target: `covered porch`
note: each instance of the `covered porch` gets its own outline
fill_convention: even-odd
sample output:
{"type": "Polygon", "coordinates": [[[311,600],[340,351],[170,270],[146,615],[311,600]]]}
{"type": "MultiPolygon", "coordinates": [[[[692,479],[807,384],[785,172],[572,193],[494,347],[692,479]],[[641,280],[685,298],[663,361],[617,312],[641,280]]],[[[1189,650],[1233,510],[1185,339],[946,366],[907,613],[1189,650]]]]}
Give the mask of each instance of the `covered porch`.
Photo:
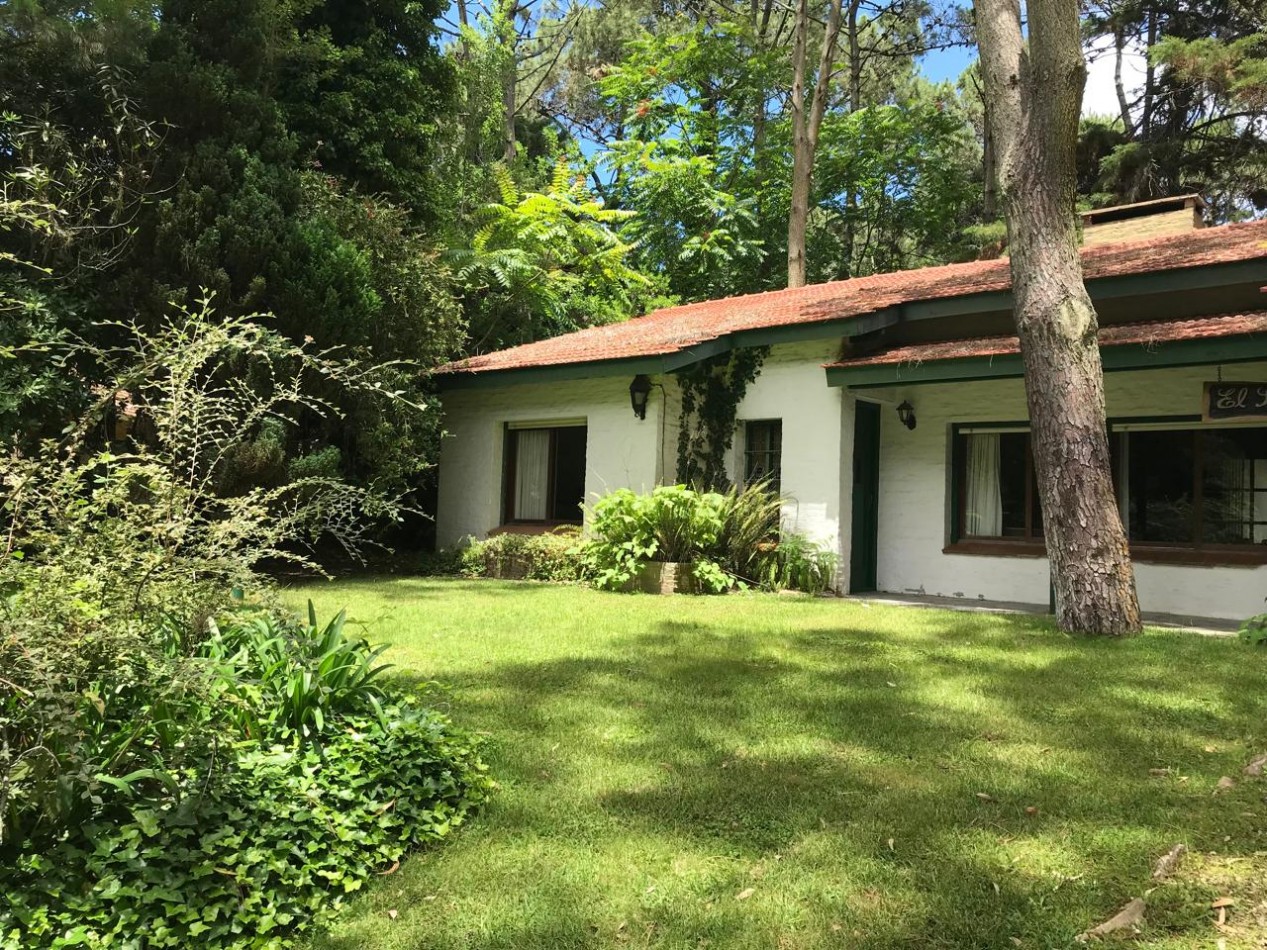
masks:
{"type": "MultiPolygon", "coordinates": [[[[853,521],[850,590],[969,603],[992,602],[1046,611],[1050,602],[1050,580],[1043,542],[1043,518],[1034,479],[1019,345],[1013,336],[903,346],[828,365],[828,383],[845,388],[855,403],[853,521]],[[909,406],[907,425],[893,409],[909,406]]],[[[1255,312],[1194,319],[1116,325],[1101,331],[1107,413],[1120,512],[1131,543],[1142,610],[1159,620],[1209,626],[1212,620],[1225,625],[1264,610],[1267,583],[1267,312],[1255,312]],[[1208,404],[1210,384],[1244,382],[1241,410],[1222,413],[1208,404]]]]}

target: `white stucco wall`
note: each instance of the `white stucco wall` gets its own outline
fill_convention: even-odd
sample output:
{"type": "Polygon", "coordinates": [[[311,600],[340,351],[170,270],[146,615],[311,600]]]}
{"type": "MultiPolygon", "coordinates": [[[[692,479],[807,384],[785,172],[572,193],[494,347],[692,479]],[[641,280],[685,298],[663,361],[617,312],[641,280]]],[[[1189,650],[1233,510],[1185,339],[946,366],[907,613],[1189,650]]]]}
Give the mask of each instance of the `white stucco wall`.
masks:
{"type": "MultiPolygon", "coordinates": [[[[656,378],[645,422],[635,419],[629,404],[627,376],[616,376],[583,381],[450,391],[443,396],[446,437],[442,440],[437,518],[437,544],[451,548],[467,536],[482,537],[500,524],[502,501],[502,454],[506,423],[584,420],[587,425],[586,496],[588,502],[615,488],[626,487],[641,491],[677,480],[676,458],[681,396],[672,377],[656,378]]],[[[742,470],[743,430],[747,420],[781,419],[783,424],[782,489],[788,500],[784,510],[785,525],[835,549],[847,571],[848,503],[848,483],[842,486],[842,472],[851,476],[852,398],[839,389],[826,386],[823,364],[836,358],[835,341],[773,346],[760,375],[749,387],[737,410],[737,433],[728,464],[736,482],[742,470]],[[841,403],[848,403],[847,418],[842,421],[841,403]]]]}
{"type": "MultiPolygon", "coordinates": [[[[737,410],[737,430],[730,461],[731,480],[741,482],[745,424],[750,420],[782,420],[781,490],[786,499],[783,513],[785,526],[829,546],[843,557],[842,537],[847,539],[848,509],[842,513],[841,492],[842,452],[841,406],[848,398],[841,390],[827,386],[823,365],[834,360],[837,344],[824,342],[789,344],[772,347],[759,376],[749,387],[737,410]]],[[[848,433],[851,447],[852,416],[848,433]]]]}
{"type": "MultiPolygon", "coordinates": [[[[948,537],[949,445],[951,423],[1024,421],[1027,417],[1022,381],[1016,379],[876,390],[862,395],[883,399],[886,411],[882,413],[878,586],[883,591],[1044,604],[1049,602],[1048,564],[1045,558],[978,556],[942,553],[948,537]],[[905,398],[915,406],[919,426],[912,432],[901,426],[892,407],[905,398]]],[[[1261,612],[1267,591],[1267,566],[1184,566],[1136,561],[1135,569],[1142,610],[1184,616],[1235,619],[1261,612]]],[[[1106,405],[1110,418],[1201,414],[1202,383],[1215,377],[1214,367],[1106,374],[1106,405]]],[[[1242,364],[1225,371],[1227,378],[1267,379],[1267,364],[1242,364]]]]}
{"type": "Polygon", "coordinates": [[[468,536],[482,537],[501,523],[502,507],[504,438],[507,423],[581,421],[587,425],[586,502],[618,487],[647,492],[657,484],[667,457],[671,469],[672,451],[664,453],[665,440],[675,438],[676,409],[665,415],[663,390],[653,387],[645,420],[638,420],[631,409],[628,389],[630,377],[618,376],[579,381],[451,391],[443,394],[444,426],[438,477],[437,543],[442,549],[455,546],[468,536]]]}

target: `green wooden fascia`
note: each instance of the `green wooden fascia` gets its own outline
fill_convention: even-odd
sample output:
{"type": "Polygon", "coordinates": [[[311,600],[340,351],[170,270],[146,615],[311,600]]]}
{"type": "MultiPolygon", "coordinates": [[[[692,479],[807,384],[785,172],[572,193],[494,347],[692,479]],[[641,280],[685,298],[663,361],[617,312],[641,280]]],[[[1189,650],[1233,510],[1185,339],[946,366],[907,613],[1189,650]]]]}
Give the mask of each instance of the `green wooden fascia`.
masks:
{"type": "Polygon", "coordinates": [[[490,388],[519,385],[555,383],[595,378],[667,374],[735,349],[828,339],[857,335],[895,325],[902,319],[898,308],[887,309],[858,316],[812,323],[740,331],[663,355],[482,372],[439,374],[435,379],[443,391],[490,388]]]}
{"type": "MultiPolygon", "coordinates": [[[[1023,363],[1018,353],[989,357],[976,357],[931,361],[915,364],[890,364],[826,368],[828,386],[862,389],[1023,377],[1023,363]]],[[[1258,361],[1267,359],[1267,333],[1221,338],[1171,341],[1149,345],[1127,344],[1103,347],[1101,353],[1103,368],[1107,372],[1184,367],[1258,361]]]]}
{"type": "MultiPolygon", "coordinates": [[[[1260,282],[1267,278],[1267,261],[1256,260],[1122,276],[1090,279],[1085,283],[1093,302],[1124,297],[1192,290],[1200,290],[1246,283],[1260,282]]],[[[915,321],[1012,310],[1014,305],[1013,293],[1008,291],[989,291],[942,299],[910,302],[903,306],[905,320],[915,321]]]]}

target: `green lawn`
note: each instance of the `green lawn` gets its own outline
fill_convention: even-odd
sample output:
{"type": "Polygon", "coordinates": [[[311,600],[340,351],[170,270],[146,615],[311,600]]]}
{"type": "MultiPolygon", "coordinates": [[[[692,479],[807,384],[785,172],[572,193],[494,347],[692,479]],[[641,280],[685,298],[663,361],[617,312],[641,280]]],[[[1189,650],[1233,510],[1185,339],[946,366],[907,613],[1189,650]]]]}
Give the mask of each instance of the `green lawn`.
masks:
{"type": "Polygon", "coordinates": [[[1127,642],[1072,641],[1056,633],[1045,619],[955,613],[770,595],[656,598],[523,583],[376,579],[292,591],[296,603],[311,595],[324,616],[345,605],[404,671],[445,684],[444,705],[459,723],[490,735],[489,761],[501,785],[492,804],[446,846],[413,857],[356,903],[317,948],[716,948],[1059,947],[1148,889],[1154,859],[1180,840],[1198,850],[1178,879],[1151,892],[1146,929],[1135,947],[1215,947],[1210,899],[1232,894],[1229,947],[1267,934],[1265,781],[1242,778],[1242,766],[1266,745],[1267,654],[1231,641],[1157,631],[1127,642]],[[1236,777],[1235,787],[1215,793],[1221,775],[1236,777]]]}

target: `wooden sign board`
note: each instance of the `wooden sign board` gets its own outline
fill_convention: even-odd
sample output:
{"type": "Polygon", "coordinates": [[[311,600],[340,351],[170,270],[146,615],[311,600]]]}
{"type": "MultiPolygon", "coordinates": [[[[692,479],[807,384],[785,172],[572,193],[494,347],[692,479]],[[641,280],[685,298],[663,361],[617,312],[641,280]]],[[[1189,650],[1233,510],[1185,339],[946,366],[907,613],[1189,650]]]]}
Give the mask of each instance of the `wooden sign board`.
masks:
{"type": "Polygon", "coordinates": [[[1206,382],[1204,386],[1203,411],[1202,416],[1204,421],[1215,421],[1256,420],[1267,419],[1267,382],[1206,382]]]}

